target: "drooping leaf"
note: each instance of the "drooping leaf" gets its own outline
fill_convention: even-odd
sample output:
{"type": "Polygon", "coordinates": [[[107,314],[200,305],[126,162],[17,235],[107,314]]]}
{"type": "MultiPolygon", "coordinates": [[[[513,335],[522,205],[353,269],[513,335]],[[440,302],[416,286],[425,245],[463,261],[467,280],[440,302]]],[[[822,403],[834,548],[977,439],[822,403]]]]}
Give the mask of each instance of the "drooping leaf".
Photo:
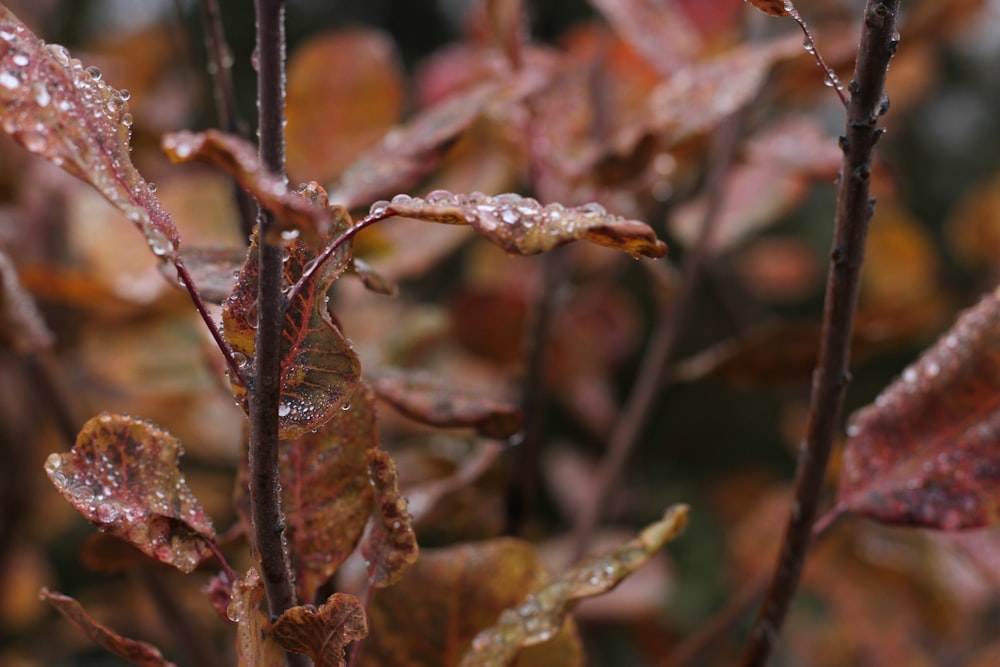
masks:
{"type": "Polygon", "coordinates": [[[351,264],[352,272],[360,279],[366,288],[370,291],[388,296],[396,296],[398,293],[398,285],[378,272],[369,264],[365,261],[357,257],[353,257],[351,264]]]}
{"type": "Polygon", "coordinates": [[[174,258],[179,238],[174,224],[130,159],[129,144],[133,119],[128,109],[128,93],[116,90],[105,82],[98,68],[85,67],[59,44],[46,44],[28,30],[10,10],[0,4],[0,127],[31,152],[40,155],[73,175],[89,183],[140,229],[153,253],[166,261],[174,258]]]}
{"type": "Polygon", "coordinates": [[[400,118],[403,109],[404,83],[401,63],[393,41],[384,33],[366,28],[355,27],[319,35],[299,46],[292,52],[288,65],[287,108],[287,149],[289,174],[296,180],[315,179],[325,184],[337,176],[353,160],[379,140],[400,118]],[[350,57],[350,67],[331,67],[331,62],[350,57]]]}
{"type": "Polygon", "coordinates": [[[543,206],[536,200],[511,193],[489,196],[478,193],[459,195],[440,190],[428,194],[427,199],[398,195],[391,201],[379,201],[372,205],[372,212],[386,212],[393,215],[446,224],[468,224],[486,238],[510,253],[527,255],[541,253],[574,240],[585,240],[600,245],[629,252],[635,256],[660,257],[666,254],[667,245],[657,239],[652,229],[644,223],[609,214],[601,205],[593,204],[570,208],[554,203],[543,206]]]}
{"type": "Polygon", "coordinates": [[[189,488],[178,467],[178,458],[182,452],[180,442],[167,432],[145,421],[122,415],[102,414],[88,421],[78,435],[76,443],[70,452],[50,455],[45,465],[48,476],[66,499],[89,521],[104,531],[132,544],[151,557],[186,572],[192,572],[201,561],[212,554],[205,541],[215,539],[211,521],[189,488]]]}
{"type": "Polygon", "coordinates": [[[790,0],[746,0],[763,13],[773,16],[789,16],[794,9],[793,5],[790,0]]]}
{"type": "MultiPolygon", "coordinates": [[[[393,587],[375,590],[369,609],[370,637],[362,643],[359,664],[365,667],[381,667],[385,665],[407,665],[411,667],[455,667],[477,633],[492,625],[503,610],[517,604],[531,591],[547,582],[547,575],[532,544],[514,539],[502,538],[424,551],[410,572],[393,587]]],[[[569,619],[563,631],[549,646],[532,648],[526,651],[518,663],[520,667],[578,667],[583,665],[582,649],[573,622],[569,619]]]]}
{"type": "Polygon", "coordinates": [[[309,432],[292,441],[283,443],[278,454],[282,487],[282,502],[299,600],[312,601],[319,587],[329,579],[357,546],[374,505],[374,493],[369,477],[368,453],[378,442],[374,395],[370,387],[362,382],[344,406],[349,409],[337,411],[331,420],[314,432],[309,432]]]}
{"type": "Polygon", "coordinates": [[[276,244],[281,243],[283,235],[300,233],[311,246],[317,247],[320,237],[327,232],[330,220],[329,210],[290,190],[285,179],[267,170],[261,163],[255,147],[242,138],[211,129],[201,133],[181,132],[166,135],[161,142],[163,148],[172,161],[181,163],[196,160],[212,164],[236,178],[240,185],[251,193],[262,207],[274,213],[277,223],[273,227],[275,236],[267,241],[276,244]]]}
{"type": "Polygon", "coordinates": [[[52,348],[54,338],[32,297],[26,291],[19,280],[15,266],[4,252],[0,251],[0,343],[22,354],[37,352],[52,348]]]}
{"type": "Polygon", "coordinates": [[[950,530],[979,527],[1000,522],[1000,455],[1000,356],[997,352],[997,342],[1000,338],[1000,292],[994,292],[960,316],[954,326],[913,364],[869,406],[858,412],[850,422],[838,495],[841,508],[887,523],[924,526],[950,530]]]}
{"type": "Polygon", "coordinates": [[[237,624],[237,651],[240,667],[279,667],[285,664],[285,653],[269,633],[266,617],[260,606],[265,596],[264,585],[257,571],[251,568],[243,579],[233,582],[226,613],[227,618],[237,624]]]}
{"type": "Polygon", "coordinates": [[[43,587],[40,598],[47,601],[65,617],[81,629],[96,643],[109,652],[140,667],[177,667],[173,663],[165,659],[159,649],[148,643],[123,637],[110,628],[95,621],[75,599],[43,587]]]}
{"type": "Polygon", "coordinates": [[[221,304],[232,293],[239,270],[243,265],[245,258],[245,251],[241,249],[218,247],[183,247],[181,253],[188,270],[198,287],[201,297],[207,302],[221,304]]]}
{"type": "Polygon", "coordinates": [[[343,667],[345,663],[344,649],[350,642],[362,639],[368,634],[368,623],[363,606],[356,597],[342,593],[334,593],[318,609],[311,605],[296,606],[284,612],[272,625],[272,637],[286,650],[307,655],[319,667],[343,667]]]}
{"type": "Polygon", "coordinates": [[[375,489],[376,503],[372,526],[360,550],[369,564],[368,569],[370,585],[376,588],[383,588],[396,583],[417,559],[419,551],[408,510],[408,502],[399,492],[396,468],[391,456],[383,450],[373,449],[368,452],[370,476],[375,489]]]}
{"type": "Polygon", "coordinates": [[[529,594],[519,605],[510,607],[502,613],[497,624],[477,635],[460,663],[461,667],[498,667],[511,664],[523,648],[550,641],[557,635],[574,603],[582,598],[591,597],[609,591],[645,562],[665,544],[680,534],[686,523],[688,506],[676,505],[668,509],[661,520],[645,528],[640,535],[612,552],[591,558],[569,570],[555,581],[529,594]]]}
{"type": "MultiPolygon", "coordinates": [[[[352,394],[360,378],[360,362],[327,309],[326,294],[333,282],[348,265],[351,250],[345,245],[332,260],[325,262],[293,295],[286,308],[282,332],[281,367],[281,396],[279,408],[279,437],[291,441],[329,421],[352,394]]],[[[257,317],[258,240],[255,234],[236,286],[224,306],[222,319],[224,334],[248,372],[255,347],[254,337],[257,317]]],[[[288,258],[284,263],[286,286],[294,285],[317,254],[297,237],[287,246],[288,258]]],[[[246,389],[237,378],[231,377],[233,393],[246,412],[246,389]]],[[[334,207],[335,221],[333,235],[350,223],[345,210],[334,207]]]]}
{"type": "Polygon", "coordinates": [[[471,427],[484,436],[494,438],[506,438],[516,433],[521,426],[521,413],[519,407],[514,403],[492,396],[454,386],[440,377],[426,371],[400,368],[385,368],[376,373],[373,382],[374,388],[379,397],[407,416],[425,424],[442,427],[471,427]]]}

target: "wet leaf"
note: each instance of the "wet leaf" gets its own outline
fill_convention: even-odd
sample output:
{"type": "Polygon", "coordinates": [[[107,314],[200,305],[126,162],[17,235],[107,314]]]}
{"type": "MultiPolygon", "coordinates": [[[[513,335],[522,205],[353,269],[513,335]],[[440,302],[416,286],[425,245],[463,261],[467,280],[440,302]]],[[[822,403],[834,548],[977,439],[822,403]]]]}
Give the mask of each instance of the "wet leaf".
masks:
{"type": "MultiPolygon", "coordinates": [[[[326,262],[302,286],[287,305],[283,323],[281,361],[281,398],[279,408],[279,437],[291,441],[328,422],[352,394],[360,378],[360,362],[328,311],[325,296],[333,282],[348,266],[350,249],[346,247],[333,259],[326,262]]],[[[224,334],[246,370],[250,370],[255,347],[254,337],[257,317],[258,241],[255,233],[235,289],[225,303],[222,317],[224,334]]],[[[288,260],[284,263],[286,286],[294,285],[308,265],[316,259],[316,253],[297,238],[288,246],[288,260]]],[[[246,387],[231,377],[233,393],[246,412],[246,387]]],[[[336,207],[334,233],[349,223],[346,212],[336,207]]]]}
{"type": "Polygon", "coordinates": [[[272,636],[284,649],[309,656],[317,667],[343,667],[345,663],[344,649],[350,642],[362,639],[368,634],[368,621],[360,601],[351,595],[336,593],[318,608],[308,605],[293,607],[282,614],[272,626],[272,636]]]}
{"type": "Polygon", "coordinates": [[[423,111],[404,125],[392,130],[373,148],[367,151],[345,170],[336,184],[330,188],[330,200],[351,209],[367,204],[381,196],[409,188],[436,166],[452,143],[486,108],[499,93],[500,86],[488,82],[454,95],[441,103],[423,111]]]}
{"type": "Polygon", "coordinates": [[[841,507],[849,511],[888,523],[924,526],[950,530],[986,526],[1000,521],[1000,495],[996,481],[1000,475],[1000,459],[996,454],[1000,437],[1000,356],[996,351],[996,341],[1000,339],[1000,293],[994,292],[960,316],[954,326],[879,396],[875,403],[858,412],[850,421],[838,496],[841,507]]]}
{"type": "Polygon", "coordinates": [[[391,456],[383,450],[375,449],[368,452],[370,476],[375,489],[376,503],[372,526],[360,550],[369,564],[368,569],[370,585],[376,588],[383,588],[396,583],[417,559],[419,551],[415,535],[413,531],[407,501],[399,492],[396,468],[391,456]]]}
{"type": "Polygon", "coordinates": [[[26,292],[19,279],[16,268],[5,253],[0,250],[0,343],[21,354],[37,353],[51,348],[54,342],[54,338],[31,295],[26,292]]]}
{"type": "Polygon", "coordinates": [[[185,264],[198,287],[201,296],[206,302],[222,304],[232,292],[235,285],[237,275],[245,260],[245,250],[241,249],[217,247],[184,247],[181,251],[185,264]]]}
{"type": "Polygon", "coordinates": [[[520,604],[504,610],[495,626],[477,635],[460,663],[464,667],[482,666],[491,667],[511,664],[523,648],[547,642],[556,636],[575,602],[583,598],[595,596],[613,589],[628,575],[644,563],[666,543],[678,536],[686,524],[688,506],[676,505],[668,509],[661,520],[645,528],[639,536],[609,553],[591,558],[572,568],[554,582],[532,592],[520,604]]]}
{"type": "Polygon", "coordinates": [[[167,432],[147,422],[122,415],[103,414],[88,421],[78,435],[76,443],[70,452],[50,455],[45,465],[47,474],[65,498],[89,521],[104,531],[132,544],[153,558],[187,572],[193,571],[200,561],[212,555],[205,541],[214,539],[214,531],[210,520],[192,493],[178,467],[178,458],[182,452],[180,442],[167,432]]]}
{"type": "Polygon", "coordinates": [[[370,291],[388,296],[396,296],[398,293],[398,285],[394,282],[379,273],[369,264],[360,258],[352,258],[351,268],[353,272],[362,282],[366,288],[370,291]]]}
{"type": "Polygon", "coordinates": [[[701,48],[699,37],[685,14],[676,3],[653,0],[594,0],[593,4],[602,12],[617,32],[664,77],[672,76],[679,67],[692,59],[701,48]]]}
{"type": "Polygon", "coordinates": [[[794,8],[790,0],[746,0],[763,13],[773,16],[786,16],[790,15],[794,8]]]}
{"type": "Polygon", "coordinates": [[[300,233],[311,246],[317,247],[321,236],[328,231],[330,220],[329,211],[288,188],[286,179],[268,171],[260,162],[256,147],[241,138],[214,130],[208,130],[202,133],[180,132],[166,135],[162,141],[162,147],[172,161],[181,163],[197,160],[211,164],[231,175],[256,198],[260,206],[275,214],[274,238],[267,240],[271,243],[280,244],[284,235],[300,233]]]}
{"type": "Polygon", "coordinates": [[[344,406],[350,409],[337,411],[331,420],[314,432],[309,432],[292,441],[283,443],[278,454],[282,487],[282,502],[299,600],[313,600],[317,589],[328,580],[357,546],[374,505],[374,493],[369,477],[368,453],[378,442],[374,394],[367,384],[361,383],[344,406]]]}
{"type": "Polygon", "coordinates": [[[380,370],[375,376],[373,382],[375,390],[379,397],[410,418],[426,424],[442,427],[472,427],[485,437],[506,438],[517,432],[521,424],[521,411],[515,403],[454,386],[440,377],[426,371],[411,369],[393,368],[380,370]]]}
{"type": "MultiPolygon", "coordinates": [[[[503,538],[438,549],[424,550],[411,571],[395,586],[375,591],[369,609],[370,638],[362,643],[359,664],[365,667],[381,667],[385,665],[407,665],[411,667],[455,667],[477,633],[493,624],[503,609],[516,605],[532,590],[544,584],[548,578],[533,545],[516,539],[503,538]]],[[[526,651],[518,663],[521,667],[575,667],[583,665],[582,650],[572,621],[568,621],[565,630],[547,647],[535,647],[526,651]]]]}
{"type": "Polygon", "coordinates": [[[403,106],[404,83],[401,65],[394,43],[385,33],[358,27],[319,35],[294,49],[288,64],[287,117],[287,139],[288,171],[294,180],[316,180],[326,184],[335,177],[365,150],[377,142],[400,118],[403,106]],[[330,66],[335,62],[349,57],[350,66],[330,66]]]}
{"type": "Polygon", "coordinates": [[[237,624],[237,649],[240,667],[280,667],[285,665],[285,653],[271,636],[265,614],[259,607],[265,596],[264,585],[257,571],[251,568],[245,577],[233,583],[226,614],[229,619],[237,624]]]}
{"type": "Polygon", "coordinates": [[[81,629],[96,643],[109,652],[141,667],[177,667],[171,662],[166,660],[158,649],[151,644],[123,637],[113,630],[95,621],[75,599],[43,587],[40,595],[41,599],[48,601],[65,617],[81,629]]]}
{"type": "Polygon", "coordinates": [[[373,211],[383,211],[393,215],[446,224],[468,224],[487,239],[513,254],[537,254],[574,240],[586,240],[602,246],[623,250],[635,256],[660,257],[666,254],[667,246],[656,238],[651,228],[647,224],[609,214],[599,203],[570,208],[554,203],[543,206],[536,200],[511,193],[489,196],[478,193],[459,195],[440,190],[428,194],[427,199],[398,195],[390,202],[377,202],[371,206],[373,211]]]}
{"type": "Polygon", "coordinates": [[[173,260],[179,240],[175,225],[130,160],[129,144],[133,119],[128,109],[128,94],[115,89],[103,81],[100,71],[93,67],[86,68],[59,44],[45,44],[32,33],[5,7],[0,4],[0,127],[28,150],[43,157],[94,187],[140,229],[154,255],[173,260]]]}

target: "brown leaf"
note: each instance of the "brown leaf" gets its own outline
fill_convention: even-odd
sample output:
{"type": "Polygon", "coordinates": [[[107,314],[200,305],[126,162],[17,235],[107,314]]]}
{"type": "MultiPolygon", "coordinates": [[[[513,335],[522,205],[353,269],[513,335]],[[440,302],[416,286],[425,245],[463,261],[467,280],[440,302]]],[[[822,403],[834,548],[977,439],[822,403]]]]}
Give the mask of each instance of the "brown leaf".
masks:
{"type": "Polygon", "coordinates": [[[177,667],[171,662],[166,660],[158,649],[151,644],[123,637],[111,629],[95,621],[74,598],[43,588],[40,594],[41,599],[48,601],[65,617],[81,629],[96,643],[109,652],[141,667],[177,667]]]}
{"type": "Polygon", "coordinates": [[[153,558],[187,572],[193,571],[201,561],[212,554],[205,541],[214,539],[214,530],[210,520],[190,490],[178,468],[178,457],[182,453],[180,442],[167,432],[147,422],[122,415],[102,414],[85,423],[71,452],[50,455],[45,465],[47,474],[65,498],[89,521],[104,531],[132,544],[153,558]]]}
{"type": "Polygon", "coordinates": [[[140,229],[154,254],[167,261],[174,258],[179,240],[175,225],[130,160],[129,144],[133,120],[127,105],[128,94],[118,91],[103,81],[100,71],[92,67],[86,68],[59,44],[45,44],[32,33],[5,7],[0,4],[0,126],[30,152],[40,155],[75,176],[89,183],[140,229]]]}
{"type": "Polygon", "coordinates": [[[287,116],[287,150],[288,170],[294,181],[311,180],[327,183],[338,175],[348,164],[380,139],[400,118],[403,106],[404,82],[399,56],[391,39],[384,33],[366,28],[356,27],[316,36],[295,49],[288,63],[287,116]],[[331,63],[343,58],[349,53],[350,67],[331,67],[331,63]]]}
{"type": "Polygon", "coordinates": [[[763,13],[773,16],[786,16],[790,15],[794,8],[790,0],[746,0],[763,13]]]}
{"type": "Polygon", "coordinates": [[[446,224],[468,224],[487,239],[513,254],[537,254],[574,240],[586,240],[596,244],[628,252],[634,256],[661,257],[667,253],[667,245],[658,240],[650,227],[644,223],[609,214],[599,203],[570,208],[554,203],[543,206],[536,200],[511,193],[489,196],[479,193],[457,195],[439,189],[428,194],[426,199],[398,195],[391,201],[380,201],[372,205],[372,214],[382,213],[446,224]]]}
{"type": "Polygon", "coordinates": [[[368,451],[370,477],[376,493],[376,510],[370,531],[360,549],[367,562],[370,585],[376,588],[383,588],[396,583],[417,559],[419,551],[408,510],[408,502],[399,492],[396,467],[388,453],[382,450],[376,449],[368,451]]]}
{"type": "Polygon", "coordinates": [[[447,477],[436,479],[414,486],[407,486],[410,513],[412,524],[418,527],[424,524],[431,524],[432,513],[439,504],[450,495],[461,491],[473,484],[490,470],[502,453],[502,446],[500,442],[492,441],[486,443],[475,453],[462,461],[458,468],[447,477]]]}
{"type": "Polygon", "coordinates": [[[1000,521],[1000,485],[1000,459],[995,455],[1000,441],[1000,360],[995,351],[995,342],[1000,336],[1000,292],[994,292],[960,316],[952,328],[879,396],[875,403],[858,412],[850,422],[838,495],[840,506],[849,511],[888,523],[933,527],[948,530],[986,526],[1000,521]]]}
{"type": "Polygon", "coordinates": [[[278,454],[282,487],[282,508],[285,516],[299,600],[313,600],[317,589],[331,577],[358,544],[373,507],[374,495],[369,476],[368,452],[378,444],[377,425],[373,391],[363,381],[344,406],[349,409],[336,411],[333,418],[314,432],[308,432],[293,441],[282,443],[278,454]]]}
{"type": "MultiPolygon", "coordinates": [[[[281,361],[281,401],[279,407],[280,437],[288,441],[299,437],[329,421],[352,394],[360,378],[360,362],[327,309],[326,294],[333,282],[347,266],[351,251],[345,245],[332,260],[326,261],[296,293],[287,305],[283,323],[281,361]]],[[[224,334],[246,370],[250,370],[255,347],[255,332],[257,316],[258,240],[255,233],[235,289],[225,303],[222,317],[224,334]]],[[[286,286],[294,285],[308,265],[316,259],[316,253],[296,237],[287,249],[289,259],[284,262],[286,286]]],[[[231,376],[233,393],[246,412],[246,388],[231,376]]],[[[350,224],[346,212],[337,207],[334,233],[350,224]]]]}
{"type": "Polygon", "coordinates": [[[198,287],[201,296],[206,302],[222,304],[233,291],[238,273],[245,260],[245,251],[241,249],[218,247],[184,247],[181,251],[185,264],[198,287]]]}
{"type": "Polygon", "coordinates": [[[5,253],[0,250],[0,342],[21,354],[37,353],[51,348],[54,342],[54,338],[31,295],[24,289],[18,277],[16,268],[5,253]]]}
{"type": "Polygon", "coordinates": [[[318,609],[312,605],[296,606],[284,612],[272,626],[272,636],[284,649],[309,656],[317,667],[341,667],[345,665],[344,649],[350,642],[362,639],[368,634],[368,622],[363,607],[357,598],[343,593],[335,593],[318,609]]]}
{"type": "Polygon", "coordinates": [[[237,624],[237,650],[240,667],[280,667],[286,664],[284,652],[268,631],[268,625],[265,614],[259,607],[265,596],[264,585],[257,571],[251,568],[245,577],[233,583],[226,615],[229,619],[237,624]]]}
{"type": "Polygon", "coordinates": [[[352,272],[360,279],[366,288],[370,291],[388,296],[396,296],[398,293],[398,285],[378,272],[369,264],[360,258],[354,257],[351,263],[352,272]]]}
{"type": "MultiPolygon", "coordinates": [[[[385,665],[407,665],[411,667],[455,667],[477,633],[493,624],[502,610],[517,604],[532,590],[544,584],[547,577],[533,545],[516,539],[503,538],[440,549],[425,550],[408,575],[393,587],[375,591],[369,609],[371,636],[362,644],[359,664],[365,667],[381,667],[385,665]]],[[[543,647],[529,649],[521,658],[520,667],[577,667],[583,664],[582,650],[571,620],[543,656],[538,653],[543,647]]]]}
{"type": "Polygon", "coordinates": [[[328,231],[330,220],[329,211],[288,188],[286,179],[268,171],[260,162],[256,147],[241,138],[211,129],[201,133],[181,132],[166,135],[162,140],[162,148],[174,162],[182,163],[197,160],[211,164],[231,175],[256,198],[260,206],[274,213],[277,223],[274,227],[276,237],[268,239],[269,243],[280,244],[285,237],[302,235],[311,246],[317,247],[320,237],[328,231]]]}
{"type": "Polygon", "coordinates": [[[456,387],[440,377],[426,371],[411,369],[387,368],[379,370],[373,381],[374,388],[379,397],[410,418],[426,424],[442,427],[471,427],[485,437],[506,438],[516,433],[521,426],[521,412],[517,405],[499,398],[456,387]]]}
{"type": "Polygon", "coordinates": [[[460,664],[464,667],[495,667],[511,664],[523,648],[547,642],[556,636],[575,602],[580,599],[601,594],[613,589],[628,575],[644,563],[666,543],[678,536],[686,524],[688,506],[676,505],[668,509],[660,521],[649,526],[636,538],[607,554],[591,558],[572,568],[554,582],[532,592],[518,605],[504,610],[495,626],[478,634],[460,664]]]}

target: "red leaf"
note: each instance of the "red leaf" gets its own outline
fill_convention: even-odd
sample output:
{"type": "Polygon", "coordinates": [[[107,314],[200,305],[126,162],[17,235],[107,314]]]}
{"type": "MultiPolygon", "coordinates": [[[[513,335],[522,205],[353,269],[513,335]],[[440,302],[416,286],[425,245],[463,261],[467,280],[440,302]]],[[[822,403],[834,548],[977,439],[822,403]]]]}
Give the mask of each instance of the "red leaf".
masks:
{"type": "Polygon", "coordinates": [[[893,384],[881,393],[876,402],[857,413],[850,422],[839,491],[839,502],[846,510],[888,523],[925,526],[949,530],[986,526],[1000,521],[1000,446],[1000,358],[996,351],[996,341],[1000,339],[1000,292],[995,292],[961,315],[953,327],[893,384]]]}
{"type": "Polygon", "coordinates": [[[123,637],[113,630],[95,621],[75,599],[53,591],[43,588],[40,594],[41,599],[48,601],[65,617],[79,627],[96,643],[109,652],[141,667],[176,667],[173,663],[164,659],[159,649],[147,643],[123,637]]]}
{"type": "Polygon", "coordinates": [[[506,438],[516,433],[521,426],[521,411],[515,404],[493,397],[452,386],[442,378],[425,371],[395,368],[381,370],[373,380],[375,390],[379,397],[410,418],[426,424],[442,427],[472,427],[485,437],[506,438]]]}
{"type": "Polygon", "coordinates": [[[691,61],[697,54],[701,46],[697,33],[684,13],[675,3],[661,0],[594,0],[593,4],[604,14],[616,31],[664,77],[672,76],[683,64],[691,61]]]}
{"type": "MultiPolygon", "coordinates": [[[[281,369],[280,438],[290,440],[299,437],[329,421],[352,394],[360,378],[360,362],[326,308],[326,294],[333,282],[347,266],[350,255],[349,245],[345,245],[331,261],[327,261],[297,290],[286,308],[282,334],[281,369]]],[[[223,308],[223,332],[248,372],[255,348],[254,337],[257,317],[258,241],[255,233],[236,286],[223,308]]],[[[287,247],[288,259],[284,262],[286,286],[294,285],[308,265],[316,259],[316,253],[297,238],[287,247]]],[[[335,206],[334,234],[351,223],[344,210],[335,206]]],[[[246,412],[246,388],[231,376],[232,387],[237,400],[246,412]]]]}
{"type": "Polygon", "coordinates": [[[667,245],[658,240],[650,227],[644,223],[609,214],[599,203],[570,208],[554,203],[543,206],[536,200],[511,193],[489,196],[479,193],[456,195],[440,189],[429,194],[426,199],[397,195],[391,202],[381,201],[372,205],[372,215],[388,214],[446,224],[468,224],[486,238],[510,253],[527,255],[540,253],[575,240],[586,240],[596,244],[625,251],[635,256],[661,257],[667,253],[667,245]]]}
{"type": "Polygon", "coordinates": [[[202,560],[212,554],[204,541],[214,539],[214,531],[210,520],[190,490],[178,468],[178,458],[182,452],[180,442],[170,434],[150,423],[122,415],[103,414],[85,423],[71,452],[50,455],[45,465],[47,474],[65,498],[89,521],[104,531],[132,544],[151,557],[186,572],[192,572],[202,560]]]}
{"type": "Polygon", "coordinates": [[[261,164],[255,146],[239,137],[225,134],[216,130],[209,130],[203,133],[179,132],[167,135],[162,139],[162,147],[172,161],[180,163],[196,160],[211,164],[231,175],[256,198],[260,206],[274,213],[278,224],[274,226],[275,237],[267,240],[274,244],[281,244],[283,236],[300,233],[311,246],[316,247],[320,238],[329,228],[330,214],[328,210],[305,197],[288,189],[286,179],[270,172],[261,164]]]}
{"type": "Polygon", "coordinates": [[[373,519],[373,525],[361,548],[362,553],[369,564],[369,578],[372,586],[378,588],[389,586],[397,582],[405,572],[417,559],[419,552],[409,513],[407,500],[400,495],[395,465],[389,454],[382,450],[371,450],[368,455],[371,479],[376,489],[377,511],[373,519]]]}
{"type": "Polygon", "coordinates": [[[312,605],[296,606],[284,612],[272,626],[272,636],[286,650],[307,655],[312,659],[317,667],[343,667],[345,663],[344,648],[351,642],[364,638],[368,633],[368,623],[363,607],[356,597],[336,592],[318,609],[312,605]]]}
{"type": "Polygon", "coordinates": [[[38,154],[93,186],[140,229],[154,254],[169,261],[174,258],[179,239],[175,225],[130,160],[129,146],[133,118],[128,110],[128,94],[106,84],[96,68],[86,68],[61,45],[44,43],[33,34],[5,7],[0,4],[0,126],[30,152],[38,154]]]}
{"type": "Polygon", "coordinates": [[[789,16],[794,9],[793,5],[790,0],[746,0],[763,13],[774,16],[789,16]]]}

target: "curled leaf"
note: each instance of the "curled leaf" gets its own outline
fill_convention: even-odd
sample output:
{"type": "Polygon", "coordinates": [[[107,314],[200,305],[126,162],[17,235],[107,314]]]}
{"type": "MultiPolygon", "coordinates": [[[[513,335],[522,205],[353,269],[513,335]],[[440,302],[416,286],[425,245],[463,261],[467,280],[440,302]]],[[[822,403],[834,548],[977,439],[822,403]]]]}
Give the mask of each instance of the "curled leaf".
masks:
{"type": "Polygon", "coordinates": [[[486,437],[505,438],[512,436],[520,429],[522,417],[519,407],[511,402],[453,386],[442,378],[426,371],[400,368],[379,370],[373,381],[376,394],[403,414],[419,422],[440,427],[471,427],[486,437]]]}
{"type": "Polygon", "coordinates": [[[980,527],[1000,522],[1000,446],[1000,360],[996,346],[1000,336],[1000,290],[985,297],[978,305],[962,314],[952,328],[928,350],[870,405],[857,413],[850,421],[838,494],[841,506],[848,511],[888,523],[931,527],[948,530],[980,527]]]}
{"type": "Polygon", "coordinates": [[[486,238],[510,253],[527,255],[541,253],[574,240],[585,240],[600,245],[628,252],[634,256],[661,257],[667,253],[667,245],[657,239],[652,229],[644,223],[609,214],[601,205],[593,203],[571,208],[555,203],[544,206],[534,199],[511,193],[489,196],[478,193],[459,195],[441,190],[428,193],[426,199],[398,195],[390,201],[380,201],[372,205],[372,213],[387,214],[446,224],[468,224],[486,238]]]}
{"type": "Polygon", "coordinates": [[[330,212],[297,193],[289,190],[285,179],[269,171],[261,164],[255,147],[244,139],[215,130],[208,130],[202,133],[180,132],[166,135],[162,141],[162,147],[172,161],[181,163],[196,160],[211,164],[231,175],[256,198],[260,206],[274,213],[277,224],[273,226],[275,237],[268,239],[269,243],[278,244],[282,242],[282,235],[301,234],[311,246],[316,247],[320,238],[328,229],[330,221],[330,212]]]}
{"type": "Polygon", "coordinates": [[[763,13],[773,16],[789,16],[794,10],[794,6],[790,0],[746,0],[763,13]]]}
{"type": "Polygon", "coordinates": [[[550,641],[560,630],[568,613],[577,600],[601,594],[612,589],[682,531],[687,519],[687,506],[675,505],[668,509],[661,520],[645,528],[640,535],[612,552],[591,558],[572,568],[555,581],[529,594],[520,605],[504,610],[495,626],[478,634],[460,663],[461,667],[496,667],[511,664],[523,648],[550,641]]]}
{"type": "Polygon", "coordinates": [[[251,568],[243,579],[233,582],[226,613],[227,618],[237,624],[237,650],[240,667],[280,667],[285,664],[285,654],[266,630],[267,622],[265,615],[259,607],[265,596],[264,585],[257,571],[251,568]]]}
{"type": "Polygon", "coordinates": [[[110,628],[95,621],[75,599],[43,587],[40,598],[47,601],[65,617],[81,629],[96,643],[110,653],[141,667],[176,667],[173,663],[165,659],[159,649],[148,643],[123,637],[110,628]]]}
{"type": "Polygon", "coordinates": [[[31,152],[40,155],[73,175],[89,183],[141,230],[154,254],[165,260],[174,260],[179,239],[176,227],[130,159],[129,144],[133,119],[129,112],[127,91],[119,91],[106,83],[97,67],[85,67],[59,44],[46,44],[28,30],[10,10],[0,4],[0,127],[31,152]]]}
{"type": "Polygon", "coordinates": [[[358,598],[342,593],[335,593],[318,609],[311,605],[296,606],[285,611],[272,626],[272,637],[286,650],[307,655],[319,667],[343,667],[345,663],[344,650],[347,644],[365,637],[368,633],[368,624],[364,609],[358,598]]]}
{"type": "Polygon", "coordinates": [[[181,445],[176,438],[153,424],[123,415],[102,414],[88,421],[80,432],[72,451],[50,455],[45,465],[48,476],[66,499],[89,521],[107,533],[132,544],[151,557],[186,572],[192,572],[200,561],[212,555],[205,541],[214,539],[214,530],[209,518],[189,488],[178,467],[181,445]]]}
{"type": "Polygon", "coordinates": [[[372,587],[381,588],[395,584],[417,559],[419,551],[408,510],[408,502],[399,492],[397,474],[395,464],[387,452],[378,449],[368,452],[370,474],[376,495],[376,510],[371,529],[361,548],[362,553],[369,564],[369,579],[372,587]]]}

